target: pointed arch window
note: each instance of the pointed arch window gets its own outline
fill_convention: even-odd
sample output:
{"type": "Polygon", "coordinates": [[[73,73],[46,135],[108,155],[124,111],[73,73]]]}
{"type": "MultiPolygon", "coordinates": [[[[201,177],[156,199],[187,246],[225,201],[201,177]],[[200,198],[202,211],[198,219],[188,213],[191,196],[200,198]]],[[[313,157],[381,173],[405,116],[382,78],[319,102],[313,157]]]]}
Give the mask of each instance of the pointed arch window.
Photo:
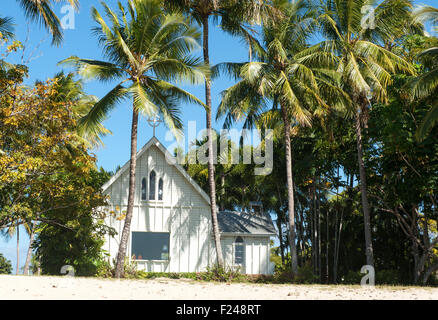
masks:
{"type": "Polygon", "coordinates": [[[163,179],[161,178],[159,179],[158,188],[158,200],[163,200],[163,179]]]}
{"type": "Polygon", "coordinates": [[[156,174],[154,170],[152,170],[149,177],[149,200],[155,200],[156,188],[156,174]]]}
{"type": "Polygon", "coordinates": [[[244,264],[245,256],[245,243],[241,236],[237,237],[234,243],[234,264],[237,265],[242,265],[244,264]]]}
{"type": "Polygon", "coordinates": [[[141,184],[141,200],[147,200],[147,182],[146,178],[143,178],[141,184]]]}

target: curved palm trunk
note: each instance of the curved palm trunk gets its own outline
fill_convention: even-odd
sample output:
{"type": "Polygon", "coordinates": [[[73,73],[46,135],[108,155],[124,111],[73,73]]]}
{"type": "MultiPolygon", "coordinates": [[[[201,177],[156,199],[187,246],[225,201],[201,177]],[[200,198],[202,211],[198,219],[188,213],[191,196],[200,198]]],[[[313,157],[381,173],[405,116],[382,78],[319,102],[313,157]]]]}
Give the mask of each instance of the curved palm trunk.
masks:
{"type": "Polygon", "coordinates": [[[363,159],[362,137],[361,130],[360,111],[357,111],[355,119],[355,125],[357,144],[357,151],[359,168],[361,197],[362,204],[364,216],[365,248],[366,246],[366,261],[367,265],[375,266],[374,265],[373,250],[371,234],[370,218],[369,201],[368,203],[367,189],[365,167],[363,159]]]}
{"type": "Polygon", "coordinates": [[[135,179],[136,165],[137,143],[138,115],[139,116],[138,110],[133,107],[133,113],[131,133],[131,152],[130,161],[129,184],[128,203],[124,226],[119,247],[116,263],[115,273],[115,277],[119,278],[124,276],[124,262],[126,255],[127,248],[133,211],[135,190],[135,179]]]}
{"type": "Polygon", "coordinates": [[[17,229],[16,234],[17,232],[17,238],[16,253],[17,257],[16,268],[16,275],[20,274],[19,273],[19,225],[17,220],[17,229]]]}
{"type": "Polygon", "coordinates": [[[294,200],[293,178],[292,173],[292,163],[291,148],[290,127],[290,123],[286,108],[281,104],[281,108],[284,126],[285,140],[286,171],[287,175],[288,202],[289,222],[289,231],[290,235],[289,238],[291,254],[291,262],[292,272],[295,276],[298,270],[298,265],[297,252],[295,242],[296,236],[295,223],[294,200]]]}
{"type": "MultiPolygon", "coordinates": [[[[211,210],[213,234],[216,249],[217,259],[217,263],[219,267],[223,267],[224,263],[220,239],[220,235],[217,217],[216,192],[214,166],[214,160],[213,147],[212,134],[211,97],[211,79],[207,75],[205,83],[206,104],[208,108],[206,115],[206,120],[208,135],[208,176],[210,195],[211,210]]],[[[202,21],[203,27],[203,51],[204,63],[208,65],[209,63],[208,36],[209,38],[208,16],[205,16],[202,21]]]]}
{"type": "Polygon", "coordinates": [[[24,272],[23,270],[24,275],[29,275],[29,267],[31,259],[32,251],[32,246],[34,242],[34,235],[35,237],[34,227],[35,226],[31,225],[31,230],[29,246],[28,248],[27,255],[24,267],[24,272]]]}

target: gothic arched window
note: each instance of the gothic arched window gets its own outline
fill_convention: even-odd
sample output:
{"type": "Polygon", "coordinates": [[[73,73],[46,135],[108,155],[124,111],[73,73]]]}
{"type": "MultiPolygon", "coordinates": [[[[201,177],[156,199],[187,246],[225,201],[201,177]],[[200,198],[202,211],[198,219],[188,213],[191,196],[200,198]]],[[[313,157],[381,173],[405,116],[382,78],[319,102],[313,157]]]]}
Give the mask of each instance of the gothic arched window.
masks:
{"type": "Polygon", "coordinates": [[[147,200],[147,182],[146,178],[143,178],[141,184],[141,200],[147,200]]]}
{"type": "Polygon", "coordinates": [[[241,236],[237,237],[234,243],[234,264],[238,265],[242,265],[244,264],[245,254],[245,244],[241,236]]]}
{"type": "Polygon", "coordinates": [[[149,179],[149,200],[155,200],[156,188],[156,175],[155,171],[151,171],[149,179]]]}
{"type": "Polygon", "coordinates": [[[163,200],[163,179],[161,178],[159,179],[158,188],[158,200],[163,200]]]}

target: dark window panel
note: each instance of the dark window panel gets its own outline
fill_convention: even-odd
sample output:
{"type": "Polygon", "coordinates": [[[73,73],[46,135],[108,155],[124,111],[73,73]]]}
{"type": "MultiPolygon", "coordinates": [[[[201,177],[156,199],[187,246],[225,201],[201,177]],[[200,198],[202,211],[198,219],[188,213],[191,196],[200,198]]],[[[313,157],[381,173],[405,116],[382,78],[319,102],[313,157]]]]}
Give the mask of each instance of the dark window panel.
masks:
{"type": "Polygon", "coordinates": [[[150,175],[149,190],[149,200],[155,200],[156,182],[156,175],[155,171],[151,171],[150,175]]]}
{"type": "Polygon", "coordinates": [[[158,189],[158,200],[163,200],[163,179],[160,178],[159,180],[158,189]]]}
{"type": "Polygon", "coordinates": [[[132,245],[131,254],[135,260],[169,260],[169,243],[170,235],[169,233],[155,232],[132,232],[132,245]]]}

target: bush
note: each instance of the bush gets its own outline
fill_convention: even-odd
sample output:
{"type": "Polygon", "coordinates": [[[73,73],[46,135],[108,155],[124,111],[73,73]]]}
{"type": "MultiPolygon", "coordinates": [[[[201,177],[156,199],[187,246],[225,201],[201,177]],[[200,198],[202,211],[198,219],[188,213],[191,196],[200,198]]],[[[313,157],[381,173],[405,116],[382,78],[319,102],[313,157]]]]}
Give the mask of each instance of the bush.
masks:
{"type": "Polygon", "coordinates": [[[239,269],[234,269],[230,267],[221,267],[217,265],[216,265],[212,267],[207,267],[207,271],[208,272],[204,273],[205,277],[206,278],[202,280],[210,281],[229,282],[230,282],[234,280],[242,279],[243,275],[241,274],[239,269]]]}
{"type": "Polygon", "coordinates": [[[276,266],[276,269],[273,277],[273,281],[277,283],[298,283],[305,284],[314,283],[318,281],[318,276],[313,274],[313,269],[310,263],[306,263],[306,264],[298,268],[298,273],[294,276],[291,269],[291,265],[280,265],[276,266]]]}
{"type": "Polygon", "coordinates": [[[376,284],[396,285],[401,283],[399,279],[398,272],[397,270],[378,270],[375,275],[376,277],[376,284]]]}
{"type": "Polygon", "coordinates": [[[11,274],[12,272],[12,265],[10,260],[7,260],[0,252],[0,274],[11,274]]]}
{"type": "Polygon", "coordinates": [[[313,273],[313,269],[310,263],[307,263],[303,266],[298,268],[298,272],[296,278],[295,276],[294,282],[299,283],[306,284],[315,283],[319,281],[319,277],[313,273]]]}
{"type": "Polygon", "coordinates": [[[341,283],[346,284],[360,284],[361,280],[364,275],[365,274],[361,274],[360,271],[355,271],[349,270],[345,276],[341,277],[341,283]]]}
{"type": "MultiPolygon", "coordinates": [[[[125,257],[124,264],[124,278],[133,279],[137,279],[148,278],[147,273],[143,271],[139,271],[137,262],[133,258],[130,262],[128,257],[125,257]]],[[[115,271],[116,259],[113,259],[112,266],[108,261],[108,260],[103,258],[98,260],[95,262],[97,273],[96,271],[96,276],[106,278],[114,277],[115,271]]]]}
{"type": "Polygon", "coordinates": [[[95,262],[96,267],[96,276],[99,277],[105,278],[109,278],[113,277],[114,273],[113,274],[113,269],[111,265],[108,260],[104,259],[100,259],[95,262]]]}

